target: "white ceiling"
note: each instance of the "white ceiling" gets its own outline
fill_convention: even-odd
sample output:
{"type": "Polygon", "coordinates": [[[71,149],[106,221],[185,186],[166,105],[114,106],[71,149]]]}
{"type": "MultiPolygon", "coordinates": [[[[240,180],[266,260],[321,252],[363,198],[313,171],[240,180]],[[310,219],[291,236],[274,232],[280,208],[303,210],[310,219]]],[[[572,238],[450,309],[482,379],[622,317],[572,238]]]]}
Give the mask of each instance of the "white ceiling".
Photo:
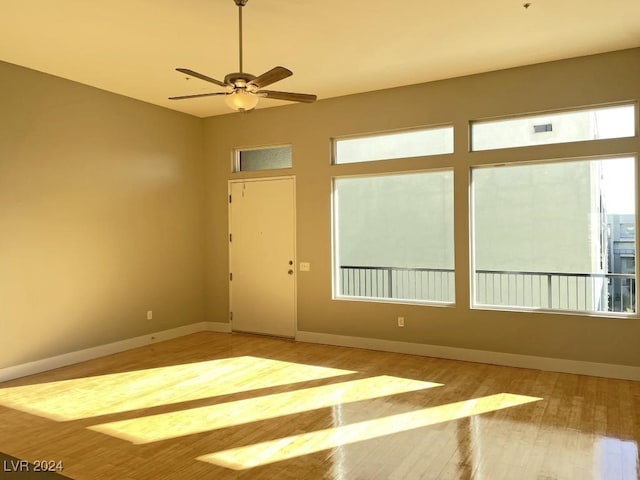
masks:
{"type": "MultiPolygon", "coordinates": [[[[250,0],[244,10],[244,70],[257,75],[279,64],[293,70],[294,76],[272,85],[268,89],[317,94],[321,99],[511,67],[640,46],[640,0],[530,0],[531,6],[525,9],[521,0],[250,0]]],[[[23,66],[200,117],[229,113],[222,96],[176,101],[166,100],[170,96],[218,91],[222,88],[197,79],[189,79],[174,70],[177,66],[189,68],[221,80],[228,73],[238,70],[238,29],[237,8],[232,0],[0,0],[0,60],[23,66]]],[[[259,108],[287,103],[262,99],[259,108]]]]}

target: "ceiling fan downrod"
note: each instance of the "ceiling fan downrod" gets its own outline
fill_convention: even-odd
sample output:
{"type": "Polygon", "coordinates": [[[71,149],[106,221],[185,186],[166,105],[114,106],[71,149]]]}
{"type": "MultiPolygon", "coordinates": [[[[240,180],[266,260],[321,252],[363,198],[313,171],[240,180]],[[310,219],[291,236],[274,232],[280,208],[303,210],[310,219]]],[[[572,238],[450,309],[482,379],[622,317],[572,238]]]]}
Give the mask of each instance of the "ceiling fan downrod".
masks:
{"type": "Polygon", "coordinates": [[[239,73],[243,73],[243,31],[242,12],[242,8],[247,4],[248,0],[233,0],[238,7],[239,27],[239,73]]]}

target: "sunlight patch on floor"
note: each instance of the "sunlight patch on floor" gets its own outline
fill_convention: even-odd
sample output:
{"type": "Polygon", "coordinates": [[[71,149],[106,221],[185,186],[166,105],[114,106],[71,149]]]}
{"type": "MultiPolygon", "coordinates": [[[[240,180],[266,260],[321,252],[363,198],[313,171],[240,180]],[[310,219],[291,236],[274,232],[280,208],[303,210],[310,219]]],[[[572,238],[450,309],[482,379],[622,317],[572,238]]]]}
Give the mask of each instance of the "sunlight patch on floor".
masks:
{"type": "Polygon", "coordinates": [[[137,444],[154,442],[263,420],[271,419],[327,407],[441,386],[440,384],[389,376],[378,376],[368,378],[256,397],[225,403],[97,425],[88,428],[137,444]]]}
{"type": "Polygon", "coordinates": [[[136,410],[272,387],[351,374],[355,371],[314,366],[249,356],[242,356],[215,360],[82,378],[0,389],[0,405],[60,421],[68,421],[136,410]]]}
{"type": "Polygon", "coordinates": [[[406,431],[503,409],[541,400],[542,398],[504,393],[492,395],[409,412],[302,434],[222,451],[198,457],[198,460],[235,470],[244,470],[325,450],[406,431]]]}

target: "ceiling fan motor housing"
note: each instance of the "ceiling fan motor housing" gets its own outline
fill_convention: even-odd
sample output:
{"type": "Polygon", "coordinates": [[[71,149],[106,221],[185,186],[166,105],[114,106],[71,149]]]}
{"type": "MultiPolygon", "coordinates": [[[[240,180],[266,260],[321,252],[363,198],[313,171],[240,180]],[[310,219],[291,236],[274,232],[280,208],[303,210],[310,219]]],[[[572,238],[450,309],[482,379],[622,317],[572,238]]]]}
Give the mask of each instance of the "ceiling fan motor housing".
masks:
{"type": "Polygon", "coordinates": [[[226,75],[224,79],[224,83],[231,85],[237,88],[245,88],[249,82],[257,78],[253,75],[245,72],[235,72],[226,75]]]}

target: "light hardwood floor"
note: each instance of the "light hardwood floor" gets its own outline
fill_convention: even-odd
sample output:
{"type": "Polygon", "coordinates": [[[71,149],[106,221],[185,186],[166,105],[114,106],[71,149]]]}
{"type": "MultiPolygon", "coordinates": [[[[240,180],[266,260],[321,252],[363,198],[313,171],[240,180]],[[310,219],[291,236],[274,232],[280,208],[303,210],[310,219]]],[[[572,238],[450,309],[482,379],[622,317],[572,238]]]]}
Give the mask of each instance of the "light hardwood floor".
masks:
{"type": "Polygon", "coordinates": [[[550,480],[633,480],[639,477],[638,444],[640,437],[640,383],[311,344],[239,334],[201,333],[0,384],[0,452],[31,461],[52,460],[64,462],[63,474],[76,480],[249,479],[324,479],[347,480],[407,479],[550,480]]]}

